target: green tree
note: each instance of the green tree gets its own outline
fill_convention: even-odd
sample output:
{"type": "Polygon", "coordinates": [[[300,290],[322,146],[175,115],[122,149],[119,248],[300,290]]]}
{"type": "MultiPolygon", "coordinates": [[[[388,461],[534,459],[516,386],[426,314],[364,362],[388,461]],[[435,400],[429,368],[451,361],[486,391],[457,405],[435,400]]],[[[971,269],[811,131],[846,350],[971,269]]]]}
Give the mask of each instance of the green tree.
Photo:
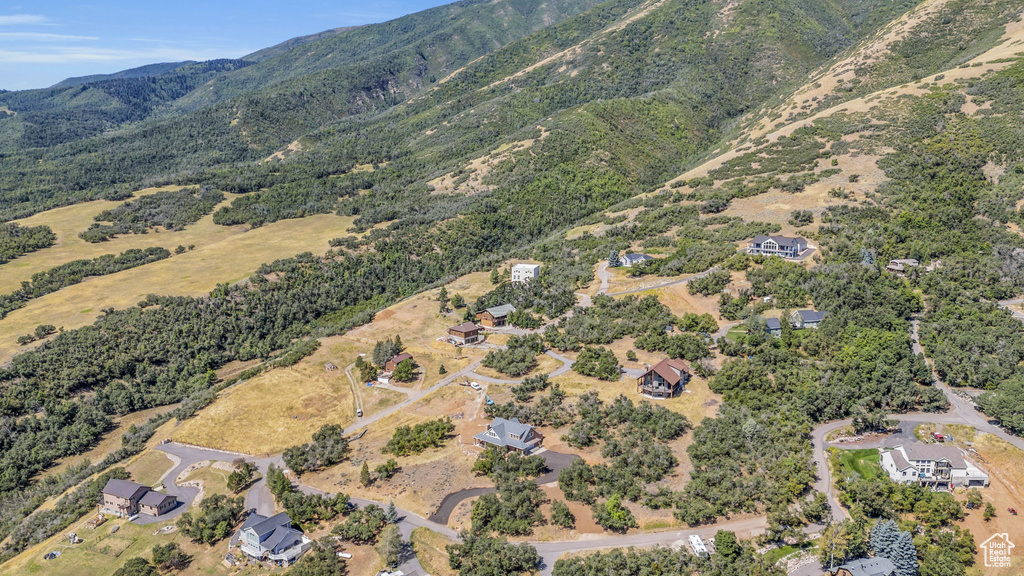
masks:
{"type": "Polygon", "coordinates": [[[454,294],[450,300],[452,308],[457,309],[462,308],[466,306],[465,300],[463,296],[459,294],[454,294]]]}
{"type": "Polygon", "coordinates": [[[364,460],[361,470],[360,475],[360,481],[363,486],[368,486],[371,484],[372,480],[367,462],[364,460]]]}
{"type": "Polygon", "coordinates": [[[441,364],[438,371],[439,375],[443,375],[447,374],[447,370],[443,363],[441,364]]]}
{"type": "Polygon", "coordinates": [[[608,267],[614,268],[621,266],[621,261],[617,250],[612,250],[609,256],[608,261],[608,267]]]}
{"type": "Polygon", "coordinates": [[[158,570],[142,557],[135,557],[127,560],[123,566],[114,572],[114,576],[159,576],[158,570]]]}
{"type": "Polygon", "coordinates": [[[983,518],[986,522],[991,520],[992,518],[996,516],[996,510],[991,502],[987,502],[984,509],[983,514],[983,518]]]}
{"type": "Polygon", "coordinates": [[[402,551],[404,546],[398,525],[391,525],[383,530],[379,537],[376,549],[384,565],[392,569],[398,566],[401,560],[402,551]]]}
{"type": "Polygon", "coordinates": [[[460,543],[447,546],[450,568],[459,572],[460,576],[509,576],[531,572],[537,569],[541,559],[533,546],[527,543],[511,544],[506,541],[477,535],[464,531],[460,543]]]}
{"type": "Polygon", "coordinates": [[[375,468],[375,472],[379,478],[386,480],[391,479],[397,472],[399,468],[397,461],[394,459],[388,459],[387,461],[379,465],[375,468]]]}
{"type": "Polygon", "coordinates": [[[439,312],[443,314],[450,311],[449,304],[449,296],[446,289],[443,285],[439,292],[437,299],[439,303],[439,312]]]}
{"type": "Polygon", "coordinates": [[[568,505],[564,502],[556,499],[552,504],[551,514],[553,523],[564,528],[570,529],[575,526],[575,517],[572,513],[568,505]]]}
{"type": "Polygon", "coordinates": [[[325,537],[318,542],[314,542],[312,548],[305,554],[286,572],[287,576],[346,576],[348,572],[346,562],[336,554],[334,544],[329,537],[325,537]]]}
{"type": "Polygon", "coordinates": [[[414,365],[413,361],[410,359],[405,359],[396,366],[392,376],[393,379],[400,382],[410,382],[415,378],[414,365]]]}
{"type": "Polygon", "coordinates": [[[734,532],[723,530],[719,530],[715,536],[715,548],[720,555],[728,561],[731,561],[738,557],[742,550],[742,548],[734,532]]]}
{"type": "Polygon", "coordinates": [[[184,553],[177,542],[171,542],[164,545],[155,545],[152,550],[153,558],[153,563],[162,570],[180,570],[185,568],[190,564],[192,557],[184,553]]]}
{"type": "Polygon", "coordinates": [[[499,273],[497,268],[491,270],[489,280],[492,285],[496,285],[499,283],[500,279],[499,273]]]}
{"type": "Polygon", "coordinates": [[[630,528],[635,528],[637,525],[636,521],[630,510],[622,505],[622,497],[618,494],[614,494],[604,503],[595,503],[592,507],[595,521],[604,528],[610,531],[624,533],[630,528]]]}

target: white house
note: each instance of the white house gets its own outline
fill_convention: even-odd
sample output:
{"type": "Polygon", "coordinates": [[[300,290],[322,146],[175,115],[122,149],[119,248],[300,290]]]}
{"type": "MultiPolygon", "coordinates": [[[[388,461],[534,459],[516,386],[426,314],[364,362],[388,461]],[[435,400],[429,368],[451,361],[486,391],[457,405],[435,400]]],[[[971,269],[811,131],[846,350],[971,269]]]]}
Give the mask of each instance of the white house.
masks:
{"type": "Polygon", "coordinates": [[[620,261],[622,267],[632,267],[654,259],[647,254],[629,253],[621,257],[620,261]]]}
{"type": "Polygon", "coordinates": [[[515,264],[511,269],[511,282],[528,282],[534,279],[539,275],[540,265],[536,264],[515,264]]]}
{"type": "Polygon", "coordinates": [[[790,237],[779,235],[758,235],[748,242],[746,246],[746,252],[751,255],[758,255],[779,256],[786,258],[794,259],[800,257],[809,247],[806,239],[799,237],[790,237]]]}
{"type": "Polygon", "coordinates": [[[966,461],[958,449],[954,447],[919,443],[912,443],[905,445],[898,445],[890,450],[883,451],[880,456],[880,464],[893,481],[900,483],[917,483],[927,487],[951,489],[956,486],[972,486],[983,487],[989,485],[989,476],[979,468],[966,461]]]}
{"type": "Polygon", "coordinates": [[[311,540],[300,531],[293,528],[290,518],[287,514],[283,512],[269,518],[259,514],[251,514],[246,520],[237,536],[240,550],[249,557],[258,560],[267,560],[289,564],[311,547],[311,540]]]}

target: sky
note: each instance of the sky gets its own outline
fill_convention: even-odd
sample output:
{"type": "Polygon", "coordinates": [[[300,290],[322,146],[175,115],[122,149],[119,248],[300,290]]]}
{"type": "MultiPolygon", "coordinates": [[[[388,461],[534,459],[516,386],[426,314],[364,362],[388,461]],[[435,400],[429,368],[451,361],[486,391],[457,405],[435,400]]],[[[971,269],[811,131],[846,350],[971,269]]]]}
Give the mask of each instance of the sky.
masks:
{"type": "Polygon", "coordinates": [[[57,0],[37,0],[7,3],[0,0],[0,89],[16,90],[47,87],[69,77],[109,73],[152,63],[239,57],[294,37],[338,27],[381,22],[452,1],[448,0],[177,0],[100,0],[89,3],[57,0]]]}

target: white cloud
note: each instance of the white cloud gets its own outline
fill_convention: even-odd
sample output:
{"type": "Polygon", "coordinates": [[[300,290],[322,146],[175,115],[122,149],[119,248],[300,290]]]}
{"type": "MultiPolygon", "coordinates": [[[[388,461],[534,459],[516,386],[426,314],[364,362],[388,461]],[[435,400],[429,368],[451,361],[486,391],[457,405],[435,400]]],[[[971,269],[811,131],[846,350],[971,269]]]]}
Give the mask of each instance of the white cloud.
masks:
{"type": "Polygon", "coordinates": [[[16,14],[12,15],[0,15],[0,25],[13,25],[36,24],[44,24],[49,22],[49,20],[46,16],[26,14],[16,14]]]}
{"type": "Polygon", "coordinates": [[[79,41],[98,40],[98,37],[43,33],[21,32],[0,32],[0,40],[24,40],[46,42],[79,41]]]}

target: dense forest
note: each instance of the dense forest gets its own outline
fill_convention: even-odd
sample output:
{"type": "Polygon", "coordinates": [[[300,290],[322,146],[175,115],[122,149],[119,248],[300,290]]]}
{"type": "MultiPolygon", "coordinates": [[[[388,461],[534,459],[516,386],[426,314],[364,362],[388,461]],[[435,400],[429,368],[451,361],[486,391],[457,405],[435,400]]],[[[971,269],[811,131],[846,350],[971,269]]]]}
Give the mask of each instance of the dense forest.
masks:
{"type": "Polygon", "coordinates": [[[101,242],[119,234],[133,233],[142,234],[156,227],[172,231],[178,231],[209,213],[225,198],[222,192],[206,189],[202,191],[195,188],[186,188],[178,191],[161,191],[126,202],[110,210],[105,210],[94,217],[97,222],[79,235],[83,239],[89,242],[101,242]]]}
{"type": "Polygon", "coordinates": [[[0,264],[3,264],[24,254],[52,246],[56,240],[56,236],[49,227],[44,225],[27,227],[12,223],[1,223],[0,228],[0,264]]]}

